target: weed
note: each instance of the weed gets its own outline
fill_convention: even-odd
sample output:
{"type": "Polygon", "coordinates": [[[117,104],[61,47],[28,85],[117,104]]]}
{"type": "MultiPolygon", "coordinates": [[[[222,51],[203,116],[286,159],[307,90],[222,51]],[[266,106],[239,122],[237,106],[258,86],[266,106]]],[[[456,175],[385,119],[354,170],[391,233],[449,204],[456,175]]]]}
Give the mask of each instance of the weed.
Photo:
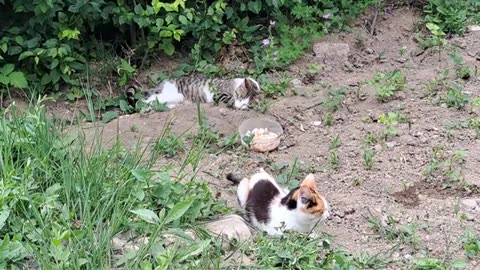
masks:
{"type": "Polygon", "coordinates": [[[331,112],[327,112],[324,114],[323,121],[325,126],[333,126],[334,120],[333,116],[331,112]]]}
{"type": "Polygon", "coordinates": [[[420,239],[417,235],[417,226],[413,224],[409,225],[400,225],[390,216],[388,216],[386,221],[382,222],[379,218],[372,215],[368,219],[368,223],[371,228],[377,233],[388,240],[392,241],[395,240],[399,240],[402,244],[406,244],[412,246],[413,248],[417,248],[420,242],[420,239]]]}
{"type": "Polygon", "coordinates": [[[262,85],[262,90],[264,93],[266,97],[274,98],[280,96],[284,96],[286,95],[290,80],[287,76],[282,77],[280,81],[281,82],[276,83],[266,79],[267,78],[263,76],[259,78],[260,82],[262,85]]]}
{"type": "Polygon", "coordinates": [[[372,147],[364,146],[363,149],[363,158],[364,162],[363,163],[366,170],[371,170],[373,167],[375,160],[375,151],[372,147]]]}
{"type": "Polygon", "coordinates": [[[405,74],[401,71],[397,69],[387,72],[377,72],[369,83],[373,86],[376,92],[376,96],[379,101],[385,102],[395,94],[393,93],[403,90],[406,84],[406,78],[405,74]]]}
{"type": "Polygon", "coordinates": [[[442,53],[446,43],[446,41],[444,37],[446,35],[440,28],[437,24],[433,23],[427,23],[426,26],[430,31],[432,36],[430,39],[432,45],[437,47],[439,59],[438,57],[439,62],[441,59],[441,53],[442,53]]]}
{"type": "Polygon", "coordinates": [[[338,111],[342,106],[342,103],[345,97],[345,95],[346,89],[343,87],[341,87],[337,89],[331,89],[328,91],[328,95],[326,99],[322,100],[322,107],[329,112],[334,113],[338,111]]]}
{"type": "Polygon", "coordinates": [[[456,73],[457,78],[464,79],[466,80],[475,75],[475,70],[464,64],[464,60],[462,56],[460,54],[458,50],[454,50],[450,55],[453,61],[455,67],[456,73]]]}
{"type": "Polygon", "coordinates": [[[431,97],[436,96],[440,93],[446,91],[447,88],[448,90],[448,81],[449,69],[445,69],[437,78],[431,81],[426,84],[427,94],[427,95],[431,97]]]}
{"type": "Polygon", "coordinates": [[[445,262],[444,260],[440,260],[435,258],[423,258],[419,259],[415,259],[413,262],[413,266],[412,268],[416,270],[437,270],[458,269],[464,269],[466,266],[466,262],[460,259],[454,260],[449,263],[445,262]]]}
{"type": "Polygon", "coordinates": [[[463,242],[463,247],[467,256],[467,257],[471,258],[475,257],[480,254],[480,237],[476,231],[472,229],[467,229],[465,232],[462,242],[463,242]]]}
{"type": "Polygon", "coordinates": [[[158,140],[154,146],[154,150],[165,156],[170,158],[174,156],[179,152],[184,151],[185,147],[182,138],[178,136],[174,133],[169,130],[171,129],[166,128],[163,133],[159,140],[158,140]]]}
{"type": "Polygon", "coordinates": [[[331,167],[331,168],[335,170],[338,169],[339,165],[339,159],[338,150],[342,143],[340,137],[337,135],[333,137],[330,143],[329,149],[329,153],[328,160],[331,167]]]}
{"type": "Polygon", "coordinates": [[[254,110],[264,114],[268,112],[270,110],[271,106],[271,104],[266,100],[264,99],[258,102],[254,105],[254,110]]]}
{"type": "Polygon", "coordinates": [[[378,118],[378,122],[382,123],[385,127],[383,131],[384,139],[385,140],[387,140],[388,136],[396,136],[398,132],[396,128],[395,127],[400,123],[406,123],[407,121],[406,117],[396,112],[388,112],[390,113],[380,115],[378,118]]]}
{"type": "Polygon", "coordinates": [[[439,146],[435,146],[433,149],[433,153],[432,158],[424,171],[424,175],[429,179],[441,179],[442,181],[446,181],[450,183],[460,183],[465,185],[464,179],[462,171],[464,161],[465,153],[464,151],[456,151],[449,155],[447,155],[443,149],[439,146]]]}
{"type": "Polygon", "coordinates": [[[459,85],[455,84],[451,84],[448,90],[444,99],[446,103],[448,108],[452,107],[458,109],[462,109],[470,102],[471,98],[469,95],[464,93],[462,88],[459,85]]]}
{"type": "Polygon", "coordinates": [[[480,21],[480,17],[478,15],[478,11],[479,5],[478,1],[472,0],[429,0],[424,7],[423,10],[426,15],[424,20],[429,23],[435,23],[442,32],[453,33],[464,33],[467,23],[474,23],[480,21]]]}

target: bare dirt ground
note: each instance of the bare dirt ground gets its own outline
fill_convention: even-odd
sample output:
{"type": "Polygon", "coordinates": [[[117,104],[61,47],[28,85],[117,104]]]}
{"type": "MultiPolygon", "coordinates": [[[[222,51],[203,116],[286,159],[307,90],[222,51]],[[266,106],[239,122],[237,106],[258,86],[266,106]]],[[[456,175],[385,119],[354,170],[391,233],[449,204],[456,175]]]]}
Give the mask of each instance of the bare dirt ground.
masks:
{"type": "MultiPolygon", "coordinates": [[[[292,164],[296,158],[301,165],[302,176],[308,172],[315,172],[319,187],[333,206],[333,217],[318,230],[334,237],[333,243],[353,253],[384,254],[392,259],[390,269],[397,269],[413,258],[431,257],[448,258],[465,258],[461,240],[467,226],[480,231],[480,210],[468,208],[462,201],[467,198],[480,198],[479,190],[473,187],[470,193],[456,187],[444,189],[440,178],[438,183],[427,183],[423,174],[432,158],[434,146],[441,146],[447,154],[462,149],[466,154],[462,173],[467,183],[480,186],[480,146],[472,129],[448,129],[449,124],[465,121],[473,117],[468,109],[459,110],[433,104],[431,98],[425,97],[426,89],[425,84],[439,76],[444,69],[453,65],[447,51],[443,53],[440,62],[437,54],[429,50],[417,56],[419,47],[415,40],[417,22],[422,16],[415,11],[403,8],[381,16],[377,26],[377,35],[371,36],[361,25],[361,17],[352,32],[330,35],[320,42],[347,43],[350,48],[349,64],[323,63],[310,51],[287,71],[290,77],[302,80],[311,64],[321,65],[322,69],[311,83],[294,89],[297,95],[290,94],[270,101],[272,105],[266,115],[276,119],[284,126],[285,134],[279,149],[265,155],[244,150],[205,154],[199,178],[209,182],[213,190],[232,207],[236,208],[235,188],[225,181],[225,173],[234,171],[248,175],[262,166],[272,172],[272,165],[286,162],[292,164]],[[410,124],[398,124],[398,135],[383,143],[378,141],[374,147],[376,154],[373,169],[368,171],[363,164],[362,143],[367,133],[381,134],[384,126],[375,121],[379,114],[396,111],[408,117],[410,124]],[[378,71],[388,71],[398,67],[407,74],[408,86],[391,101],[384,103],[377,101],[373,90],[367,86],[359,87],[378,71]],[[367,219],[373,215],[383,221],[388,215],[401,225],[417,225],[417,235],[420,240],[417,247],[385,239],[371,228],[367,219]],[[329,85],[336,87],[344,86],[347,90],[342,108],[334,114],[334,126],[312,125],[316,121],[322,121],[324,111],[317,104],[326,96],[329,85]],[[332,169],[328,161],[329,144],[336,134],[343,141],[339,149],[339,168],[332,169]]],[[[135,145],[139,139],[142,145],[153,143],[161,133],[168,120],[172,120],[171,129],[178,134],[194,132],[198,125],[196,107],[186,104],[168,112],[126,115],[103,126],[103,142],[109,146],[117,137],[127,145],[135,145]]],[[[263,114],[255,111],[238,111],[205,104],[204,109],[208,120],[218,132],[227,136],[235,131],[243,120],[263,114]]],[[[480,32],[473,32],[447,40],[449,44],[458,47],[467,65],[474,66],[480,63],[474,56],[480,54],[480,32]]],[[[479,77],[465,81],[464,90],[472,96],[480,96],[479,77]]],[[[468,269],[480,269],[480,260],[469,260],[468,269]]],[[[171,159],[161,161],[179,163],[185,156],[184,152],[171,159]]],[[[93,129],[85,127],[87,139],[93,136],[93,129]]]]}

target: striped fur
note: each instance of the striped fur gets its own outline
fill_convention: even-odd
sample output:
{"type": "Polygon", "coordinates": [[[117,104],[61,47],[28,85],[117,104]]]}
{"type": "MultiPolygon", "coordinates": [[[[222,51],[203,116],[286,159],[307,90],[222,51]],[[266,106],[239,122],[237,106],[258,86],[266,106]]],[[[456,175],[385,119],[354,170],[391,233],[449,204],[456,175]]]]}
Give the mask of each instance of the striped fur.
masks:
{"type": "MultiPolygon", "coordinates": [[[[156,100],[161,103],[165,103],[170,109],[177,105],[186,101],[194,102],[198,101],[204,103],[216,103],[221,102],[227,104],[227,106],[239,109],[248,109],[249,104],[257,97],[261,90],[258,82],[250,78],[243,78],[227,79],[215,78],[211,79],[201,76],[188,76],[184,77],[172,79],[163,81],[155,87],[147,90],[143,92],[143,101],[149,103],[153,102],[156,100]]],[[[136,87],[130,86],[126,92],[127,97],[132,106],[136,102],[135,97],[136,87]]]]}

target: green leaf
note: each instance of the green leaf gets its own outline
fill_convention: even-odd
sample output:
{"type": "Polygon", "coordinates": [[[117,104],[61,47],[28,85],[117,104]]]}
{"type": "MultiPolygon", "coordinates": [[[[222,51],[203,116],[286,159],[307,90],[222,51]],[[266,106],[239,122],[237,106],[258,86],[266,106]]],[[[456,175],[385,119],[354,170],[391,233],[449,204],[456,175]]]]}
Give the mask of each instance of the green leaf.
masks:
{"type": "Polygon", "coordinates": [[[118,117],[118,113],[115,111],[109,111],[104,114],[103,113],[102,120],[105,123],[107,123],[118,117]]]}
{"type": "Polygon", "coordinates": [[[167,224],[176,220],[182,217],[188,210],[191,206],[193,202],[193,199],[194,198],[190,197],[177,204],[171,209],[170,210],[165,218],[164,224],[167,224]]]}
{"type": "Polygon", "coordinates": [[[149,223],[154,224],[158,223],[160,220],[158,216],[152,210],[146,209],[138,209],[134,210],[131,210],[129,211],[135,214],[143,220],[149,223]]]}
{"type": "Polygon", "coordinates": [[[9,76],[10,84],[15,87],[20,88],[26,88],[28,87],[28,83],[23,73],[21,72],[12,72],[9,76]]]}
{"type": "Polygon", "coordinates": [[[119,106],[122,111],[124,112],[128,112],[130,107],[128,103],[124,100],[120,100],[119,102],[119,106]]]}
{"type": "Polygon", "coordinates": [[[179,18],[178,18],[181,23],[185,25],[188,23],[187,17],[183,16],[185,15],[180,15],[179,18]]]}
{"type": "Polygon", "coordinates": [[[175,50],[174,45],[170,42],[164,42],[163,44],[163,48],[166,54],[170,56],[173,55],[173,54],[175,50]]]}
{"type": "Polygon", "coordinates": [[[467,265],[466,261],[459,259],[455,259],[457,260],[453,261],[452,266],[451,264],[452,268],[458,269],[462,269],[466,267],[467,265]]]}
{"type": "Polygon", "coordinates": [[[9,210],[5,210],[0,212],[0,231],[3,228],[6,222],[6,221],[10,214],[10,211],[9,210]]]}
{"type": "Polygon", "coordinates": [[[6,76],[10,74],[14,69],[14,65],[12,64],[8,64],[4,65],[1,69],[0,67],[0,74],[2,74],[6,76]]]}
{"type": "Polygon", "coordinates": [[[41,79],[41,80],[40,84],[42,85],[46,85],[51,82],[51,76],[50,78],[49,74],[44,74],[41,79]]]}
{"type": "Polygon", "coordinates": [[[9,80],[8,76],[6,76],[0,73],[0,84],[7,85],[9,84],[9,80]]]}
{"type": "Polygon", "coordinates": [[[21,53],[18,58],[19,62],[20,61],[26,58],[34,55],[35,54],[31,51],[24,51],[26,52],[21,53]]]}

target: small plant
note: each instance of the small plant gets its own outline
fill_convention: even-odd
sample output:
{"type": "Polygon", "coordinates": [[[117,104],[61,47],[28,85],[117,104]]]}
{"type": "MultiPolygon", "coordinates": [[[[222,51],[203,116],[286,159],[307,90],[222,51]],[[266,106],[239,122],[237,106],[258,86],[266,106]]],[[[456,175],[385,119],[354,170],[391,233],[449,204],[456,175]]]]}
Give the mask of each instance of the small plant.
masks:
{"type": "Polygon", "coordinates": [[[345,95],[346,89],[343,87],[341,87],[337,89],[332,89],[328,91],[328,95],[326,99],[322,100],[322,107],[329,112],[334,113],[338,111],[342,106],[342,103],[345,97],[345,95]]]}
{"type": "Polygon", "coordinates": [[[339,165],[339,159],[338,150],[342,143],[340,137],[337,135],[335,135],[332,139],[329,148],[329,153],[328,160],[331,167],[331,168],[335,170],[338,169],[339,165]]]}
{"type": "Polygon", "coordinates": [[[463,166],[465,158],[465,151],[455,151],[448,156],[443,149],[439,146],[435,146],[433,149],[433,154],[431,160],[424,171],[424,175],[429,179],[433,179],[438,180],[439,178],[444,181],[451,183],[460,183],[465,185],[464,181],[463,170],[463,166]]]}
{"type": "Polygon", "coordinates": [[[466,231],[462,241],[463,243],[463,247],[467,256],[467,257],[472,258],[478,256],[480,253],[480,237],[476,231],[472,229],[470,229],[466,230],[466,231]]]}
{"type": "Polygon", "coordinates": [[[364,162],[363,163],[366,170],[371,170],[373,167],[375,159],[375,151],[372,147],[366,146],[364,146],[363,149],[363,158],[364,162]]]}
{"type": "Polygon", "coordinates": [[[179,152],[183,151],[185,148],[184,143],[181,137],[178,136],[172,132],[167,128],[163,133],[160,139],[158,140],[154,146],[154,150],[163,155],[170,158],[174,156],[179,152]]]}
{"type": "Polygon", "coordinates": [[[443,50],[446,43],[446,41],[444,38],[445,34],[436,23],[428,23],[426,24],[427,28],[431,31],[432,36],[431,40],[433,45],[437,47],[439,59],[438,57],[439,62],[441,59],[441,54],[443,50]]]}
{"type": "Polygon", "coordinates": [[[264,77],[260,77],[260,83],[262,83],[262,90],[264,93],[266,97],[275,98],[279,96],[284,96],[286,95],[290,80],[288,77],[284,76],[280,81],[280,82],[276,83],[269,80],[264,77]]]}
{"type": "Polygon", "coordinates": [[[386,221],[382,221],[377,217],[371,215],[368,219],[368,224],[375,232],[379,234],[383,237],[390,241],[399,240],[401,243],[409,245],[416,249],[420,243],[420,239],[417,235],[417,226],[413,224],[409,225],[400,225],[390,216],[388,216],[386,221]]]}
{"type": "Polygon", "coordinates": [[[458,78],[466,80],[468,79],[475,74],[475,70],[464,64],[464,60],[462,56],[460,54],[458,50],[454,50],[450,55],[453,61],[455,67],[457,79],[458,78]]]}
{"type": "Polygon", "coordinates": [[[421,259],[416,259],[413,261],[413,265],[412,269],[419,270],[442,270],[459,269],[463,269],[466,267],[466,263],[464,260],[458,259],[452,261],[452,262],[448,263],[443,260],[441,260],[434,258],[419,258],[421,259]]]}
{"type": "Polygon", "coordinates": [[[397,69],[387,72],[377,72],[374,76],[370,83],[374,88],[376,92],[376,96],[379,101],[385,102],[395,94],[393,93],[403,90],[406,84],[406,78],[405,74],[401,71],[397,69]]]}
{"type": "Polygon", "coordinates": [[[471,98],[470,96],[464,93],[462,88],[459,85],[455,84],[451,84],[448,90],[444,99],[445,99],[446,106],[450,108],[452,107],[458,109],[462,109],[470,102],[471,98]]]}
{"type": "Polygon", "coordinates": [[[270,110],[271,106],[271,104],[266,100],[264,99],[258,102],[254,105],[254,110],[264,114],[268,112],[270,110]]]}
{"type": "Polygon", "coordinates": [[[431,81],[426,84],[427,94],[427,96],[432,97],[439,95],[437,94],[443,92],[447,89],[448,89],[448,76],[450,72],[449,69],[445,69],[437,78],[431,81]]]}
{"type": "Polygon", "coordinates": [[[384,139],[387,140],[388,136],[393,136],[397,135],[398,130],[394,127],[396,126],[400,123],[406,123],[407,121],[406,117],[405,117],[399,113],[395,112],[389,112],[387,115],[383,114],[378,117],[378,122],[379,122],[385,125],[385,127],[383,131],[384,139]]]}

